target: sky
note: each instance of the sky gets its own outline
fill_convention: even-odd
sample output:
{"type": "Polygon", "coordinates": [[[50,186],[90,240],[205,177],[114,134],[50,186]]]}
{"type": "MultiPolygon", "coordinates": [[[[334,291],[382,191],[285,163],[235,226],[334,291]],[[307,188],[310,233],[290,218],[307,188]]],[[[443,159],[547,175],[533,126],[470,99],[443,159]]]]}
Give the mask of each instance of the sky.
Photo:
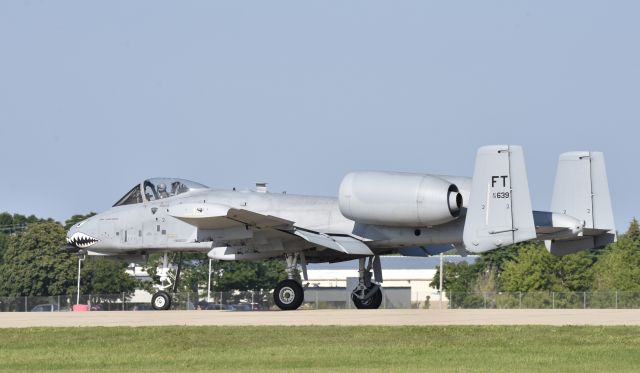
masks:
{"type": "Polygon", "coordinates": [[[0,156],[4,163],[0,178],[0,211],[50,217],[62,221],[74,214],[106,210],[136,183],[153,176],[183,177],[217,188],[252,188],[257,180],[268,182],[270,191],[298,194],[335,196],[344,173],[356,170],[385,170],[472,176],[476,148],[489,144],[523,145],[534,209],[549,209],[558,154],[569,150],[605,151],[617,229],[625,231],[632,216],[640,216],[638,153],[640,114],[640,51],[638,47],[640,2],[634,1],[212,1],[0,1],[0,156]]]}

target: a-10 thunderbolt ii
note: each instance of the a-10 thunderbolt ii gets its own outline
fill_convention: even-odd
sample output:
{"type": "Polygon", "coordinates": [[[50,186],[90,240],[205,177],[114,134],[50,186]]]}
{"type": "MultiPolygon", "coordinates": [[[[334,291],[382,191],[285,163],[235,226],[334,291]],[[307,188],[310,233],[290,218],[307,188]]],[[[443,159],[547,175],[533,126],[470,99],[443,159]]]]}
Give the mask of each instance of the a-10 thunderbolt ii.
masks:
{"type": "Polygon", "coordinates": [[[341,182],[338,198],[332,198],[269,193],[263,185],[254,191],[216,190],[197,183],[179,179],[149,179],[135,186],[110,209],[75,225],[68,231],[68,250],[82,250],[90,255],[119,256],[126,260],[140,261],[150,253],[165,253],[161,273],[163,288],[152,296],[153,309],[169,309],[172,297],[165,291],[176,280],[168,276],[167,252],[205,252],[214,260],[260,260],[270,258],[284,258],[288,279],[277,284],[274,291],[275,304],[282,310],[298,309],[305,295],[299,270],[306,281],[306,263],[359,260],[359,281],[351,297],[357,308],[378,308],[382,299],[380,284],[383,280],[379,255],[395,253],[412,256],[434,255],[455,248],[461,252],[480,253],[524,241],[543,240],[551,254],[563,255],[586,249],[601,247],[616,240],[615,230],[603,154],[598,152],[571,152],[560,155],[550,212],[532,211],[522,147],[506,146],[484,146],[478,150],[472,178],[423,174],[384,172],[355,172],[347,174],[341,182]]]}

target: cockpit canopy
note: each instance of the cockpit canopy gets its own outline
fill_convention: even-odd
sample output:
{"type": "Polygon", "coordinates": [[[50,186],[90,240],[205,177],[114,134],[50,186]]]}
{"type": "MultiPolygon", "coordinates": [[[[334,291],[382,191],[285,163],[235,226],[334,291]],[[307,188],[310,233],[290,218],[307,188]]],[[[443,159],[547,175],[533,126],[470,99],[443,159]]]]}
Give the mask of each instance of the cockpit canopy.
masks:
{"type": "Polygon", "coordinates": [[[208,189],[207,186],[188,180],[172,178],[152,178],[144,181],[134,187],[117,202],[115,203],[113,207],[140,203],[153,201],[171,197],[196,190],[208,189]]]}

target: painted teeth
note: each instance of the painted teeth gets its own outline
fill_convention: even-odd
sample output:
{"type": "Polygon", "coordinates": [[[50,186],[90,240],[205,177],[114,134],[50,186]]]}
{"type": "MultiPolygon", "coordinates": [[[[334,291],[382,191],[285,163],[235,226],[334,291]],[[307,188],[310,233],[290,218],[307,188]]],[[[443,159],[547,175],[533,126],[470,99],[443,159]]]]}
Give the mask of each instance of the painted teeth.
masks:
{"type": "Polygon", "coordinates": [[[98,242],[98,240],[92,237],[80,232],[75,232],[71,237],[67,237],[67,242],[79,248],[86,248],[93,245],[98,242]]]}

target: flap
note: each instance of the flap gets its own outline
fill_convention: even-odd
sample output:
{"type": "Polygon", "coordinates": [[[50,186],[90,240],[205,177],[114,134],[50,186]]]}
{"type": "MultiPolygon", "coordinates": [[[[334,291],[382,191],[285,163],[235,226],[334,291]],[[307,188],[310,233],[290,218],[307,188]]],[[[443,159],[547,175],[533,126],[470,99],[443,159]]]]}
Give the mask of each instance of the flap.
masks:
{"type": "Polygon", "coordinates": [[[344,235],[329,235],[296,228],[294,232],[297,236],[301,237],[307,241],[318,245],[344,253],[354,255],[374,255],[367,245],[352,237],[344,235]]]}

